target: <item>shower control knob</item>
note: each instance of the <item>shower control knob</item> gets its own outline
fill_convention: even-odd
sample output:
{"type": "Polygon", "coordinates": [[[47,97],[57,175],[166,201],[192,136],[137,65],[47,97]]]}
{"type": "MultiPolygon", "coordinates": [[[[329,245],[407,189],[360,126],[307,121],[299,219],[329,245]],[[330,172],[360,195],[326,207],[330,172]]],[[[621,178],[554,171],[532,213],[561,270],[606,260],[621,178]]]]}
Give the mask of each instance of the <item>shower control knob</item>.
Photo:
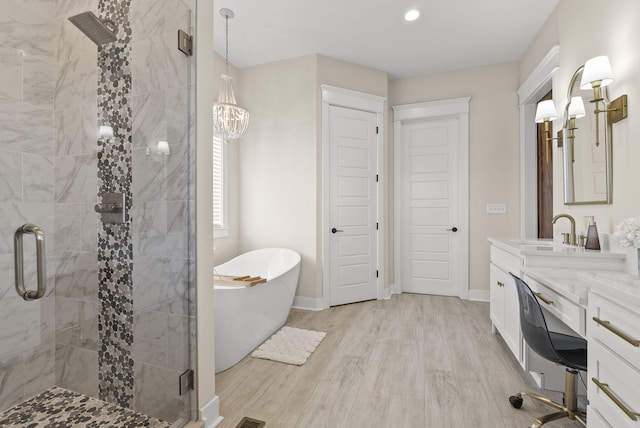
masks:
{"type": "Polygon", "coordinates": [[[339,232],[343,232],[343,230],[338,229],[334,227],[334,228],[331,229],[331,232],[335,234],[335,233],[339,232]]]}

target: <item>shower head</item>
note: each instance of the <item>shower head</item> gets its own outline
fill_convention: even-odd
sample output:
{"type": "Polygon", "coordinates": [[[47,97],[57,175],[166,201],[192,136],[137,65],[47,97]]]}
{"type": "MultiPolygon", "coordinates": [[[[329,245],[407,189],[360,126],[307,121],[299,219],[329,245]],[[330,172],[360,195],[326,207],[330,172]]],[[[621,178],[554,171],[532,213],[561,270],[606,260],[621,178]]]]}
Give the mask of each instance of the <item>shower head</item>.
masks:
{"type": "Polygon", "coordinates": [[[100,20],[94,13],[89,11],[68,18],[69,20],[98,46],[116,41],[117,28],[114,22],[110,20],[100,20]],[[114,28],[112,30],[104,24],[109,24],[114,28]]]}

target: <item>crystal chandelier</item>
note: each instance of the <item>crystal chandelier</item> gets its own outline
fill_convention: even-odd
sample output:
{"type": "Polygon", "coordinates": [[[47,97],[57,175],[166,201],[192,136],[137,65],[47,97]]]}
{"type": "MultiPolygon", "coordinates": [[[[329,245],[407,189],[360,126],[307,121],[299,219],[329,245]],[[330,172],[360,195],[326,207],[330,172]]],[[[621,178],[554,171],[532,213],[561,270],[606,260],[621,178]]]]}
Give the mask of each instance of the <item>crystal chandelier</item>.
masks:
{"type": "Polygon", "coordinates": [[[229,74],[228,67],[228,20],[234,17],[233,10],[222,8],[219,13],[225,18],[226,34],[225,73],[221,77],[221,81],[218,102],[213,105],[213,114],[214,130],[225,135],[225,139],[236,139],[241,137],[247,130],[249,121],[249,114],[248,110],[236,104],[232,83],[232,78],[229,74]]]}

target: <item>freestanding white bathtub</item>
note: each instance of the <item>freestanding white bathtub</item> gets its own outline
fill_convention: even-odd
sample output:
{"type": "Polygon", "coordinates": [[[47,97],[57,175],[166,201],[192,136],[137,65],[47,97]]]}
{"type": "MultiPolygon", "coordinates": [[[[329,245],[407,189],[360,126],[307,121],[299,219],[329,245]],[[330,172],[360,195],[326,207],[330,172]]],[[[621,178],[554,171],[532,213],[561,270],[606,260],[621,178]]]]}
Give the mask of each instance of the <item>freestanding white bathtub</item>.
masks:
{"type": "Polygon", "coordinates": [[[239,276],[248,275],[266,278],[267,282],[250,287],[214,286],[215,312],[215,373],[228,369],[233,366],[269,337],[284,324],[290,312],[298,282],[301,256],[293,250],[282,248],[266,248],[242,254],[227,262],[216,267],[215,274],[239,276]]]}

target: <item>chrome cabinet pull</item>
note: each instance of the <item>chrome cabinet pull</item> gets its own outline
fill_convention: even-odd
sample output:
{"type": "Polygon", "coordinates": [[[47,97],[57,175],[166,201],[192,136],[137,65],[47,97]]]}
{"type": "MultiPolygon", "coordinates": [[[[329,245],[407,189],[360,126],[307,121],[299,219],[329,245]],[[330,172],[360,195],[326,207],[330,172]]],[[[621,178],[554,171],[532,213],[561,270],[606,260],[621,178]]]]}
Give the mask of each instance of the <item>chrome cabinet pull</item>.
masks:
{"type": "Polygon", "coordinates": [[[625,414],[633,421],[637,421],[639,419],[636,417],[640,416],[640,413],[633,412],[624,405],[621,400],[617,398],[609,388],[609,384],[602,383],[597,379],[593,376],[592,380],[625,414]]]}
{"type": "Polygon", "coordinates": [[[553,301],[546,298],[539,292],[535,292],[534,294],[538,299],[542,300],[545,304],[550,305],[554,303],[553,301]]]}
{"type": "Polygon", "coordinates": [[[46,273],[45,250],[45,234],[40,228],[32,224],[24,224],[17,229],[14,235],[14,258],[15,280],[15,285],[17,293],[26,301],[36,300],[42,297],[46,291],[46,273]],[[23,238],[24,234],[33,234],[36,240],[37,290],[26,290],[24,283],[24,267],[23,238]]]}
{"type": "Polygon", "coordinates": [[[591,318],[597,323],[632,345],[636,347],[640,347],[640,340],[632,338],[620,330],[615,327],[611,325],[610,321],[601,320],[601,319],[597,317],[591,318]]]}

